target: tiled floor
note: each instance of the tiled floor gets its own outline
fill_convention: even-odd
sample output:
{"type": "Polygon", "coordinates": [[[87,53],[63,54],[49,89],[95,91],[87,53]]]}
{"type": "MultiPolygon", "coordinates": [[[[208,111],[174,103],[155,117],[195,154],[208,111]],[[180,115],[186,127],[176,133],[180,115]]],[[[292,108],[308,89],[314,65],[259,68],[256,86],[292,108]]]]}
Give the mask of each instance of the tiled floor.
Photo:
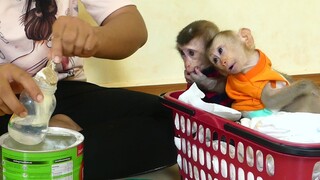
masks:
{"type": "Polygon", "coordinates": [[[180,176],[179,174],[178,167],[179,166],[176,165],[160,170],[150,173],[138,176],[125,178],[125,180],[180,180],[180,176]]]}

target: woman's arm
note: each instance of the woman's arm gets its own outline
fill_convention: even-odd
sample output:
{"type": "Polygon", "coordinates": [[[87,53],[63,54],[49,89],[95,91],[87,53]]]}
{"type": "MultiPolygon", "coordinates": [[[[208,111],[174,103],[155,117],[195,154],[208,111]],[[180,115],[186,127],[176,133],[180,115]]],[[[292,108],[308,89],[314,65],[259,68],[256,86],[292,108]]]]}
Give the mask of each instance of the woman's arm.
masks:
{"type": "Polygon", "coordinates": [[[122,59],[127,57],[131,55],[142,46],[144,45],[147,40],[147,30],[143,19],[136,7],[137,6],[127,6],[122,8],[121,8],[113,13],[107,18],[103,22],[101,27],[97,27],[95,31],[99,37],[101,37],[100,41],[101,45],[96,54],[94,55],[97,57],[102,57],[112,59],[122,59]]]}
{"type": "Polygon", "coordinates": [[[53,26],[53,32],[51,56],[56,63],[61,62],[61,57],[66,56],[95,57],[111,59],[122,59],[131,55],[142,46],[144,45],[147,39],[147,30],[143,19],[136,7],[136,6],[131,5],[120,8],[108,16],[103,22],[101,26],[93,26],[77,17],[66,16],[62,16],[57,19],[53,26]]]}

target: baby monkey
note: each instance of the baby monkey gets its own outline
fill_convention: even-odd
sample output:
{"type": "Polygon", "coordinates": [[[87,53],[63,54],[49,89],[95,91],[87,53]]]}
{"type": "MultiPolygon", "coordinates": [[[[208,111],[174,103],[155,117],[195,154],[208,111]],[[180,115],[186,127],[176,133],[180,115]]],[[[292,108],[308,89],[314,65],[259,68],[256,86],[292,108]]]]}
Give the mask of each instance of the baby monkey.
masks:
{"type": "Polygon", "coordinates": [[[272,68],[272,64],[268,57],[260,50],[256,49],[255,48],[254,40],[250,30],[245,28],[242,28],[237,32],[229,30],[219,32],[208,46],[207,55],[215,67],[227,74],[226,93],[227,91],[228,96],[234,100],[232,108],[243,112],[243,116],[250,118],[269,115],[276,111],[301,112],[305,112],[320,113],[320,91],[318,86],[311,81],[307,80],[303,80],[290,82],[283,75],[272,68]]]}
{"type": "Polygon", "coordinates": [[[194,82],[205,94],[205,98],[203,99],[205,102],[216,103],[230,107],[232,100],[226,96],[225,90],[226,76],[220,74],[212,65],[205,53],[207,43],[219,32],[219,28],[212,22],[205,20],[198,20],[189,24],[180,31],[177,37],[176,42],[176,48],[180,54],[182,59],[184,63],[185,68],[184,75],[187,82],[188,89],[194,82]]]}

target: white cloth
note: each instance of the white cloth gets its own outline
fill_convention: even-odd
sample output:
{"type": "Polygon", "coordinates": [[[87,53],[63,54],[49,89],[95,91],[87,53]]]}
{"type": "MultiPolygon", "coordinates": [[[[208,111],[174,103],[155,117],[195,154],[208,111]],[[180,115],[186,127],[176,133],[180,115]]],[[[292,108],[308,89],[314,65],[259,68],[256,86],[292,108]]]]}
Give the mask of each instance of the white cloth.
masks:
{"type": "Polygon", "coordinates": [[[224,106],[214,103],[209,103],[205,102],[201,99],[205,97],[205,94],[199,89],[195,83],[193,83],[190,87],[190,88],[180,95],[178,99],[186,103],[203,110],[208,112],[222,117],[233,121],[238,120],[241,118],[241,112],[238,111],[234,109],[224,106]]]}
{"type": "Polygon", "coordinates": [[[284,112],[280,111],[269,116],[252,118],[251,120],[246,118],[241,119],[241,124],[245,126],[281,140],[284,140],[292,142],[301,143],[320,143],[320,114],[313,113],[299,112],[284,112]]]}

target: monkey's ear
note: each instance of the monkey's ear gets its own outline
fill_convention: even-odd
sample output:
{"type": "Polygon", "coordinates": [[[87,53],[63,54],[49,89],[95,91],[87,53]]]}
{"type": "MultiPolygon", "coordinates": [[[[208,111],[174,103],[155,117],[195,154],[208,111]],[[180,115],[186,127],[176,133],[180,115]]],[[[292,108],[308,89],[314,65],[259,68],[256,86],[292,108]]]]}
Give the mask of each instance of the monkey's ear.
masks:
{"type": "Polygon", "coordinates": [[[251,33],[251,30],[247,28],[242,28],[238,31],[240,32],[238,33],[240,38],[242,42],[244,42],[249,49],[255,49],[255,46],[253,37],[251,33]]]}

